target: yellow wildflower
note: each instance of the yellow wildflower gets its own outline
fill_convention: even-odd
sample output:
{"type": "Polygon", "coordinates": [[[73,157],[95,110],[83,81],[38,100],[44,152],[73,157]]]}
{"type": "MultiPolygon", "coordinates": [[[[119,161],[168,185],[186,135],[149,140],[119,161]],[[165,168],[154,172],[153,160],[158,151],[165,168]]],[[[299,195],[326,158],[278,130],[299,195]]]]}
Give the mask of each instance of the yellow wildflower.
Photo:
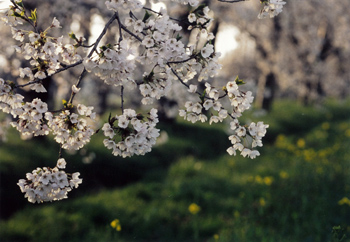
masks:
{"type": "Polygon", "coordinates": [[[264,176],[263,180],[265,184],[265,185],[270,186],[273,182],[273,177],[269,176],[265,177],[264,176]]]}
{"type": "Polygon", "coordinates": [[[190,213],[195,215],[196,214],[202,209],[197,205],[198,204],[193,203],[189,205],[188,209],[190,213]]]}
{"type": "Polygon", "coordinates": [[[266,202],[264,198],[260,198],[259,201],[260,206],[263,207],[266,205],[266,202]]]}
{"type": "Polygon", "coordinates": [[[297,145],[299,148],[304,148],[305,146],[305,140],[300,138],[299,140],[298,138],[297,145]]]}
{"type": "Polygon", "coordinates": [[[279,176],[283,179],[289,178],[287,177],[289,176],[287,172],[283,171],[282,170],[279,174],[279,176]]]}
{"type": "Polygon", "coordinates": [[[111,227],[116,229],[117,231],[121,231],[121,227],[119,219],[116,219],[114,220],[110,223],[111,227]]]}
{"type": "Polygon", "coordinates": [[[213,239],[214,237],[215,241],[218,241],[219,239],[219,235],[218,234],[214,234],[213,239]]]}
{"type": "Polygon", "coordinates": [[[338,202],[339,205],[343,205],[346,204],[350,206],[350,200],[346,197],[345,197],[340,200],[338,202]]]}
{"type": "Polygon", "coordinates": [[[286,146],[287,142],[286,136],[282,134],[281,134],[277,136],[276,141],[275,143],[276,147],[280,148],[284,148],[286,146]]]}
{"type": "Polygon", "coordinates": [[[263,180],[261,176],[257,175],[255,178],[255,182],[261,184],[263,183],[263,180]]]}
{"type": "Polygon", "coordinates": [[[328,130],[330,128],[330,124],[327,122],[322,123],[322,126],[321,126],[323,130],[328,130]]]}

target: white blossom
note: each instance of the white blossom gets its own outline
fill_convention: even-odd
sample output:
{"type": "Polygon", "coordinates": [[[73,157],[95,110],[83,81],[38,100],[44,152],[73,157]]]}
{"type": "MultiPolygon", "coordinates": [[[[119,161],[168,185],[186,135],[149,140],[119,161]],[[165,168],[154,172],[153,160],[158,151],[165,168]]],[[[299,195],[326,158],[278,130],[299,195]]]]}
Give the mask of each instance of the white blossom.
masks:
{"type": "Polygon", "coordinates": [[[263,3],[263,6],[258,16],[259,19],[262,19],[268,17],[272,18],[276,16],[280,13],[282,12],[283,5],[287,3],[286,2],[282,0],[267,0],[267,1],[263,3]]]}
{"type": "Polygon", "coordinates": [[[60,200],[67,198],[67,194],[74,188],[78,188],[78,185],[82,183],[82,179],[79,178],[79,173],[68,174],[64,171],[66,164],[65,158],[61,158],[57,160],[57,164],[55,168],[47,168],[49,167],[38,168],[29,173],[26,174],[26,179],[20,179],[17,184],[25,195],[29,202],[34,203],[41,203],[51,201],[49,202],[60,200]]]}

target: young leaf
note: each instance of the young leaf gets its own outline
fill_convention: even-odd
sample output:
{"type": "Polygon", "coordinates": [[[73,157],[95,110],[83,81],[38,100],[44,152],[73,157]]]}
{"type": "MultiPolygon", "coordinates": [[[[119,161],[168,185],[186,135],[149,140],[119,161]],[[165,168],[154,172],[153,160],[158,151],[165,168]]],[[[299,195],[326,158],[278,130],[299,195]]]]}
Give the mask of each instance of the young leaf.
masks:
{"type": "Polygon", "coordinates": [[[35,10],[31,10],[31,16],[29,17],[28,18],[32,20],[34,21],[32,22],[36,22],[37,18],[37,9],[33,9],[35,10]]]}
{"type": "Polygon", "coordinates": [[[142,22],[145,22],[153,15],[151,14],[147,11],[145,11],[145,14],[142,20],[142,22]]]}

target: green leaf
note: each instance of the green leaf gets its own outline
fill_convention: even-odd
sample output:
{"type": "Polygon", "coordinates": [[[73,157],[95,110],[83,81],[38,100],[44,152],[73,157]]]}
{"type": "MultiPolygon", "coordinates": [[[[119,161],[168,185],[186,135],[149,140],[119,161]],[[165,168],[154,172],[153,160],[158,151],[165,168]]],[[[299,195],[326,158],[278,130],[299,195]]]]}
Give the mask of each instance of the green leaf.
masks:
{"type": "Polygon", "coordinates": [[[69,37],[74,40],[78,40],[77,39],[74,33],[72,31],[70,34],[69,32],[69,37]]]}
{"type": "Polygon", "coordinates": [[[101,51],[104,51],[108,49],[109,48],[105,45],[100,47],[101,51]]]}
{"type": "Polygon", "coordinates": [[[33,9],[35,10],[31,10],[31,16],[29,17],[27,17],[35,22],[36,22],[37,18],[37,9],[33,9]]]}
{"type": "Polygon", "coordinates": [[[142,20],[144,22],[145,22],[153,15],[151,14],[150,14],[146,9],[145,14],[142,20]]]}
{"type": "Polygon", "coordinates": [[[177,33],[176,40],[178,41],[182,39],[182,36],[178,34],[177,33]]]}
{"type": "Polygon", "coordinates": [[[21,17],[22,16],[18,13],[14,11],[13,10],[13,14],[11,16],[17,17],[21,17]]]}
{"type": "Polygon", "coordinates": [[[18,1],[15,1],[16,4],[21,7],[24,8],[24,4],[23,4],[22,0],[18,1]]]}
{"type": "Polygon", "coordinates": [[[239,79],[238,74],[235,80],[235,81],[237,85],[242,85],[246,83],[241,79],[239,79]]]}

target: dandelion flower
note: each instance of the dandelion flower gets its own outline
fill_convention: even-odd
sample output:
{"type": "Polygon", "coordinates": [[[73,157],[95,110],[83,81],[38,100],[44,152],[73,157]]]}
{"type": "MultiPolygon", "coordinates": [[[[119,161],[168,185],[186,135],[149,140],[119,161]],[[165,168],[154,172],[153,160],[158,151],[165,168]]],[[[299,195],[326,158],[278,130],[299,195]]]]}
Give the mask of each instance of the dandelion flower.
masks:
{"type": "Polygon", "coordinates": [[[193,203],[188,207],[189,212],[194,215],[198,213],[201,209],[197,204],[193,203]]]}

